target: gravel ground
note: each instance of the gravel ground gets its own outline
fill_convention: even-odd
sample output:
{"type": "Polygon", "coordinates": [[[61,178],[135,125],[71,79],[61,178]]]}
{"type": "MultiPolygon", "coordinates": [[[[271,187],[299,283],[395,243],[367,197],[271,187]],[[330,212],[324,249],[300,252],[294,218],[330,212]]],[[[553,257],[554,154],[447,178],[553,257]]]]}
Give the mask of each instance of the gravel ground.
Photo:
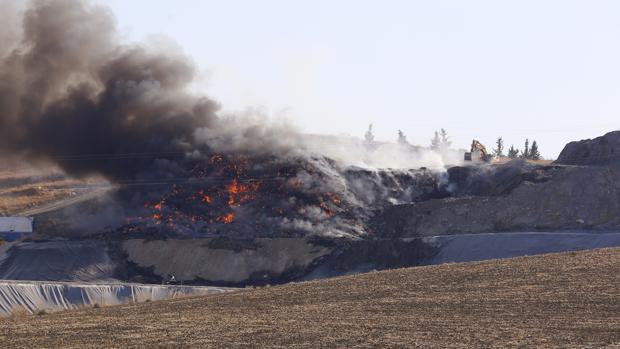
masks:
{"type": "Polygon", "coordinates": [[[22,316],[0,319],[0,343],[5,347],[255,347],[418,347],[422,348],[471,347],[531,348],[536,347],[582,348],[607,346],[616,348],[620,342],[620,248],[461,264],[455,264],[395,270],[280,286],[245,290],[230,294],[49,314],[22,316]]]}

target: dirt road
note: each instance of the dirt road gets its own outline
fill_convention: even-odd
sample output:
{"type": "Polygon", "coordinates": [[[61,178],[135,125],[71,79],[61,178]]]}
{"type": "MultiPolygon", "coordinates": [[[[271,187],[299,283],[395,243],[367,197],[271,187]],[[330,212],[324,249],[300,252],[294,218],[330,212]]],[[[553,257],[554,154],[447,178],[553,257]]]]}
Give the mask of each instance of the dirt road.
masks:
{"type": "Polygon", "coordinates": [[[251,289],[229,294],[35,316],[21,316],[0,320],[0,342],[7,347],[162,347],[169,346],[192,347],[382,347],[459,348],[573,348],[598,347],[620,343],[620,248],[584,252],[577,252],[493,261],[403,269],[267,288],[251,289]]]}
{"type": "Polygon", "coordinates": [[[111,186],[104,186],[102,187],[96,187],[90,190],[81,193],[77,193],[72,196],[58,201],[54,201],[40,206],[38,207],[26,209],[15,213],[16,216],[34,216],[48,212],[57,210],[63,208],[85,201],[101,196],[115,187],[111,186]]]}
{"type": "Polygon", "coordinates": [[[114,187],[102,178],[95,177],[80,179],[70,178],[58,170],[53,169],[22,169],[0,170],[0,215],[7,216],[33,216],[59,209],[94,198],[103,194],[114,187]]]}

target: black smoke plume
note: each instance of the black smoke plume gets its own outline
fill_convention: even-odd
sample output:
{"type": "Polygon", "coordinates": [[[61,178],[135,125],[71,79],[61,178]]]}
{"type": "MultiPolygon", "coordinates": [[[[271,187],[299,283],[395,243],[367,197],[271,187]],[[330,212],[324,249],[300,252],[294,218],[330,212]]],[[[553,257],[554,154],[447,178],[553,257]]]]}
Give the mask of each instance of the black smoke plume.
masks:
{"type": "Polygon", "coordinates": [[[21,27],[14,27],[19,20],[4,21],[2,30],[5,34],[0,40],[0,149],[5,157],[11,155],[26,156],[35,159],[50,159],[61,165],[67,172],[76,175],[99,173],[112,179],[131,177],[148,170],[152,164],[173,157],[184,157],[205,144],[196,144],[195,130],[217,129],[221,123],[217,115],[218,104],[206,97],[195,95],[187,91],[196,74],[192,62],[181,53],[162,52],[139,45],[121,45],[117,35],[113,15],[105,8],[81,0],[40,0],[28,3],[21,17],[21,27]]]}
{"type": "MultiPolygon", "coordinates": [[[[120,185],[118,210],[114,213],[120,226],[114,231],[124,234],[142,234],[153,230],[175,236],[199,236],[225,234],[229,236],[289,236],[312,234],[336,236],[362,236],[373,233],[366,224],[382,206],[414,201],[438,195],[437,175],[428,171],[380,171],[345,168],[343,158],[352,158],[354,164],[370,157],[366,145],[346,142],[335,148],[342,149],[334,162],[324,155],[312,155],[298,133],[282,126],[219,115],[218,104],[208,98],[189,92],[196,72],[191,60],[175,50],[164,50],[138,44],[122,44],[116,31],[113,15],[105,8],[84,0],[35,0],[24,6],[2,6],[0,43],[0,151],[2,158],[12,157],[54,161],[71,175],[101,174],[120,185]]],[[[394,151],[374,151],[374,158],[384,160],[392,157],[399,162],[416,163],[429,152],[393,145],[394,151]]],[[[322,154],[335,142],[323,137],[313,137],[322,154]]],[[[93,230],[93,219],[76,219],[77,214],[71,213],[68,222],[85,222],[93,230]]],[[[115,219],[106,218],[104,223],[108,224],[115,219]]],[[[97,209],[94,218],[102,216],[97,209]]]]}

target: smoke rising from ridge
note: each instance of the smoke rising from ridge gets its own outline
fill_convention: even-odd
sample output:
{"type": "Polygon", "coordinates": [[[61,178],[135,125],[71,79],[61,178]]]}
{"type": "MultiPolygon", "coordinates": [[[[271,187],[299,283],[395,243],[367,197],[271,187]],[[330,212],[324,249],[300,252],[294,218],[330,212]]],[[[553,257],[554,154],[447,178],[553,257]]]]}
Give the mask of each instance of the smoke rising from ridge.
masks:
{"type": "Polygon", "coordinates": [[[371,152],[360,142],[327,137],[316,139],[302,135],[286,124],[274,124],[261,117],[220,116],[218,103],[205,96],[196,95],[188,90],[197,73],[192,61],[177,49],[151,47],[144,44],[122,44],[117,33],[114,16],[107,8],[82,0],[34,0],[26,5],[10,2],[1,4],[0,67],[0,155],[54,161],[72,175],[101,174],[113,180],[140,177],[145,174],[174,175],[175,169],[188,159],[197,160],[213,152],[238,152],[254,155],[308,155],[312,153],[333,158],[343,165],[408,168],[425,166],[442,169],[444,162],[443,157],[420,147],[413,151],[396,146],[382,146],[371,152]]]}
{"type": "MultiPolygon", "coordinates": [[[[120,224],[112,229],[122,234],[141,233],[151,229],[175,236],[257,236],[292,236],[310,234],[359,237],[371,234],[368,223],[374,214],[385,206],[446,195],[439,181],[442,177],[433,171],[411,169],[419,166],[442,170],[448,156],[408,144],[368,143],[353,138],[303,135],[286,123],[274,123],[256,113],[222,115],[218,103],[205,96],[192,93],[189,88],[196,75],[196,68],[190,59],[177,49],[154,47],[144,44],[124,44],[119,40],[113,15],[109,10],[85,0],[34,0],[23,8],[13,7],[0,25],[6,34],[0,41],[0,156],[53,161],[71,175],[100,174],[121,185],[114,199],[119,203],[101,222],[120,224]]],[[[103,227],[94,227],[95,218],[103,216],[97,209],[91,218],[72,212],[69,222],[77,222],[79,232],[87,225],[97,234],[103,227]]]]}
{"type": "Polygon", "coordinates": [[[0,148],[7,154],[15,154],[37,158],[51,158],[72,174],[101,173],[111,178],[136,174],[147,169],[154,158],[193,152],[199,147],[208,148],[208,142],[213,142],[222,148],[235,148],[234,143],[248,143],[244,136],[266,143],[265,135],[273,136],[274,130],[268,132],[255,125],[239,130],[239,125],[229,126],[230,120],[218,118],[219,105],[207,97],[194,95],[187,90],[195,75],[195,69],[191,61],[180,52],[162,51],[137,45],[121,45],[117,36],[113,15],[106,9],[86,1],[73,0],[33,1],[23,14],[21,33],[14,28],[15,20],[3,22],[3,33],[14,33],[1,38],[3,58],[0,67],[0,148]],[[232,133],[230,128],[236,128],[235,137],[229,137],[231,144],[225,144],[224,135],[232,133]],[[22,38],[13,48],[9,43],[16,37],[22,38]],[[140,155],[123,161],[118,156],[140,155]]]}

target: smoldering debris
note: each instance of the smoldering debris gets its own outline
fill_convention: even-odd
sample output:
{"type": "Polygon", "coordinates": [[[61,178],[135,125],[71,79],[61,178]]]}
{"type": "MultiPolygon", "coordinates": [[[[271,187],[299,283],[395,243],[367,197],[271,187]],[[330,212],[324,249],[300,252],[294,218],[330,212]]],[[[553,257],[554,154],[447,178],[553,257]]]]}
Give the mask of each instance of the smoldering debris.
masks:
{"type": "Polygon", "coordinates": [[[445,196],[445,190],[440,184],[438,173],[426,170],[380,171],[349,167],[341,168],[336,162],[323,158],[304,159],[280,161],[276,158],[264,158],[260,159],[237,156],[214,155],[207,163],[200,162],[192,170],[191,180],[169,186],[164,192],[150,191],[136,196],[145,201],[143,206],[138,202],[131,206],[139,208],[116,233],[126,236],[141,236],[143,232],[154,228],[168,236],[181,237],[185,236],[202,237],[210,236],[247,237],[296,237],[316,234],[335,237],[365,237],[373,234],[367,228],[367,224],[373,215],[388,206],[445,196]]]}

